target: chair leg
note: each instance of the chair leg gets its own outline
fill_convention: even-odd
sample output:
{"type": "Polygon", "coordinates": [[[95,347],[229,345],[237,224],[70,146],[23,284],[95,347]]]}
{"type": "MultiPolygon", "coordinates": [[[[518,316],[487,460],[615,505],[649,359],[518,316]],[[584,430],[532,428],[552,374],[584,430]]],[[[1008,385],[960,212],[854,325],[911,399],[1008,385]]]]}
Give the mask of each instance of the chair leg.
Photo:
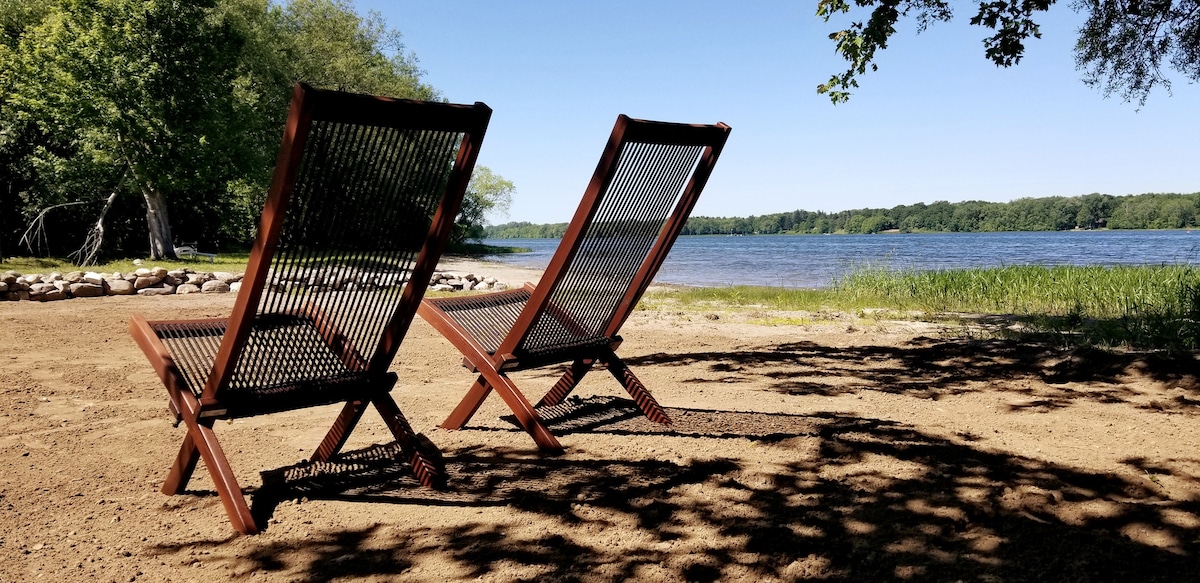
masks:
{"type": "Polygon", "coordinates": [[[492,386],[487,382],[483,375],[480,375],[465,396],[441,425],[442,429],[454,430],[461,429],[473,416],[492,390],[492,386]]]}
{"type": "Polygon", "coordinates": [[[441,454],[433,444],[417,436],[391,396],[385,393],[372,399],[373,403],[402,449],[408,456],[408,460],[417,478],[423,486],[433,488],[442,487],[445,483],[446,477],[440,461],[441,454]]]}
{"type": "Polygon", "coordinates": [[[207,419],[198,422],[187,419],[188,434],[165,485],[162,491],[167,492],[170,486],[174,494],[182,490],[195,467],[195,458],[197,454],[202,459],[212,478],[230,521],[235,530],[244,534],[256,534],[258,529],[228,461],[221,448],[211,427],[215,420],[207,419]]]}
{"type": "Polygon", "coordinates": [[[556,383],[549,392],[540,399],[536,406],[554,406],[560,404],[573,390],[578,384],[586,373],[591,369],[593,361],[589,359],[578,359],[573,362],[568,370],[556,383]]]}
{"type": "Polygon", "coordinates": [[[200,457],[199,451],[196,447],[191,433],[189,430],[180,448],[179,452],[161,489],[162,493],[168,495],[177,495],[184,491],[194,472],[200,457]]]}
{"type": "Polygon", "coordinates": [[[610,353],[606,358],[608,370],[622,385],[632,397],[647,418],[653,422],[668,425],[672,422],[661,406],[647,390],[641,382],[625,364],[622,360],[615,355],[610,353]]]}
{"type": "Polygon", "coordinates": [[[532,405],[517,388],[507,376],[497,371],[486,370],[482,373],[487,376],[487,380],[506,403],[512,411],[520,424],[532,437],[542,451],[555,454],[561,453],[565,450],[546,426],[532,405]]]}
{"type": "Polygon", "coordinates": [[[341,412],[327,434],[310,459],[316,462],[324,462],[337,455],[345,444],[350,434],[360,420],[367,408],[367,401],[351,401],[346,403],[341,412]]]}

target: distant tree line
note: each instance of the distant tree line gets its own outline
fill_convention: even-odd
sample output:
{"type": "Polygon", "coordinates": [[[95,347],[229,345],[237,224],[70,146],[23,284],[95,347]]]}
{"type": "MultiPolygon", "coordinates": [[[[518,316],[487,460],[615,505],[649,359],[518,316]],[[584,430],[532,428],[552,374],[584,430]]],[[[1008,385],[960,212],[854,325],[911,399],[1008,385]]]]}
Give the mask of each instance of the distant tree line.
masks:
{"type": "MultiPolygon", "coordinates": [[[[1095,194],[1072,197],[1021,198],[1007,203],[976,201],[953,203],[944,201],[897,206],[889,209],[861,209],[833,212],[798,210],[759,216],[739,217],[690,217],[683,231],[683,235],[819,234],[834,233],[865,234],[889,231],[920,232],[1056,231],[1078,229],[1167,229],[1200,227],[1200,193],[1185,194],[1150,194],[1119,196],[1095,194]]],[[[486,227],[487,238],[553,238],[562,236],[567,223],[543,224],[517,222],[486,227]]]]}

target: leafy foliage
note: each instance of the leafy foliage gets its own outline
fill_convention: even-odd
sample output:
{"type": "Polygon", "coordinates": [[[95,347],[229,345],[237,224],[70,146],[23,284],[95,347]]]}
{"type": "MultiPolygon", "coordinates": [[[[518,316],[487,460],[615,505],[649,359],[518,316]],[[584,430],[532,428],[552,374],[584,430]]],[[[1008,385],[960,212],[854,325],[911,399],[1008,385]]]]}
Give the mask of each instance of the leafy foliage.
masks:
{"type": "Polygon", "coordinates": [[[515,187],[513,183],[496,174],[487,166],[477,166],[469,183],[462,202],[461,209],[451,236],[451,243],[457,245],[469,239],[482,239],[485,235],[485,219],[490,214],[507,214],[515,187]]]}
{"type": "MultiPolygon", "coordinates": [[[[1200,0],[1075,0],[1072,9],[1087,14],[1086,24],[1081,28],[1076,48],[1077,67],[1085,71],[1085,83],[1103,89],[1105,96],[1118,92],[1125,100],[1143,104],[1154,87],[1160,85],[1170,89],[1170,81],[1162,69],[1164,62],[1191,81],[1200,81],[1200,0]]],[[[849,64],[848,70],[817,86],[818,93],[828,95],[834,104],[848,101],[852,89],[858,87],[858,76],[877,69],[874,59],[878,50],[886,49],[900,18],[915,17],[920,32],[936,21],[948,22],[953,19],[953,9],[947,0],[819,0],[816,14],[827,22],[857,9],[870,9],[867,21],[852,21],[848,27],[830,34],[836,50],[849,64]]],[[[1026,40],[1042,36],[1035,17],[1051,8],[1056,0],[981,0],[969,24],[993,30],[983,41],[985,57],[1001,68],[1018,64],[1024,55],[1026,40]]]]}
{"type": "Polygon", "coordinates": [[[210,249],[246,246],[255,230],[293,83],[300,80],[321,87],[415,99],[438,99],[438,92],[421,81],[415,58],[404,53],[399,33],[388,28],[378,14],[358,15],[347,0],[294,0],[284,3],[253,0],[3,0],[0,11],[0,195],[0,251],[13,254],[18,233],[40,209],[72,200],[87,203],[52,211],[55,235],[37,253],[60,254],[78,246],[101,210],[107,208],[105,248],[109,255],[127,254],[144,245],[150,230],[153,256],[169,255],[173,242],[198,241],[210,249]]]}

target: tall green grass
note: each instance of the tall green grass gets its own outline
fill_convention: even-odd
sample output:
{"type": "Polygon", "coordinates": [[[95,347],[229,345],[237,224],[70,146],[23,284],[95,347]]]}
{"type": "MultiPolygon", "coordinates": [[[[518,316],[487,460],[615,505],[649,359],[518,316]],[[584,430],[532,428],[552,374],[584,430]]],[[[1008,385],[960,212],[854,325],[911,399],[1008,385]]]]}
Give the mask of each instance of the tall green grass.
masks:
{"type": "Polygon", "coordinates": [[[1026,333],[1053,334],[1070,342],[1098,345],[1118,345],[1137,348],[1193,350],[1200,348],[1200,269],[1186,265],[1154,266],[1015,266],[925,271],[862,267],[834,281],[828,289],[814,290],[748,287],[687,289],[671,292],[673,298],[686,305],[698,303],[777,310],[815,311],[825,309],[858,312],[870,308],[903,312],[919,311],[931,317],[965,314],[1002,315],[1021,323],[1026,333]]]}

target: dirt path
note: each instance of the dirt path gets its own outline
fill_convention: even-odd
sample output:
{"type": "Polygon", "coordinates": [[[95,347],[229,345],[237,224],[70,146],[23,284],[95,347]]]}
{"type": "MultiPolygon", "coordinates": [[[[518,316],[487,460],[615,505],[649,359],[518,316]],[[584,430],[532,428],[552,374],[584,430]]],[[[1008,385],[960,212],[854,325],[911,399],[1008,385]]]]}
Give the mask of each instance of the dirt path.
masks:
{"type": "MultiPolygon", "coordinates": [[[[348,446],[349,460],[317,468],[295,465],[314,449],[337,410],[329,407],[218,424],[216,431],[267,530],[253,538],[233,535],[203,466],[186,495],[167,497],[157,491],[185,431],[169,421],[164,390],[127,333],[128,314],[139,311],[152,318],[225,316],[233,296],[114,297],[40,304],[0,303],[0,321],[7,343],[0,360],[0,581],[63,580],[128,581],[533,580],[698,580],[1175,581],[1200,579],[1200,391],[1194,362],[945,337],[926,324],[836,320],[805,326],[758,326],[727,314],[638,311],[624,330],[623,356],[675,419],[669,428],[640,419],[616,382],[599,371],[588,376],[554,427],[569,451],[560,457],[540,456],[529,438],[500,417],[508,411],[497,397],[490,399],[466,430],[450,432],[435,428],[473,380],[450,345],[418,319],[393,366],[402,379],[394,395],[407,416],[444,452],[451,480],[446,492],[425,491],[385,453],[386,430],[370,412],[348,446]]],[[[556,377],[549,371],[516,375],[532,399],[556,377]]],[[[496,276],[519,284],[524,272],[496,276]]]]}

